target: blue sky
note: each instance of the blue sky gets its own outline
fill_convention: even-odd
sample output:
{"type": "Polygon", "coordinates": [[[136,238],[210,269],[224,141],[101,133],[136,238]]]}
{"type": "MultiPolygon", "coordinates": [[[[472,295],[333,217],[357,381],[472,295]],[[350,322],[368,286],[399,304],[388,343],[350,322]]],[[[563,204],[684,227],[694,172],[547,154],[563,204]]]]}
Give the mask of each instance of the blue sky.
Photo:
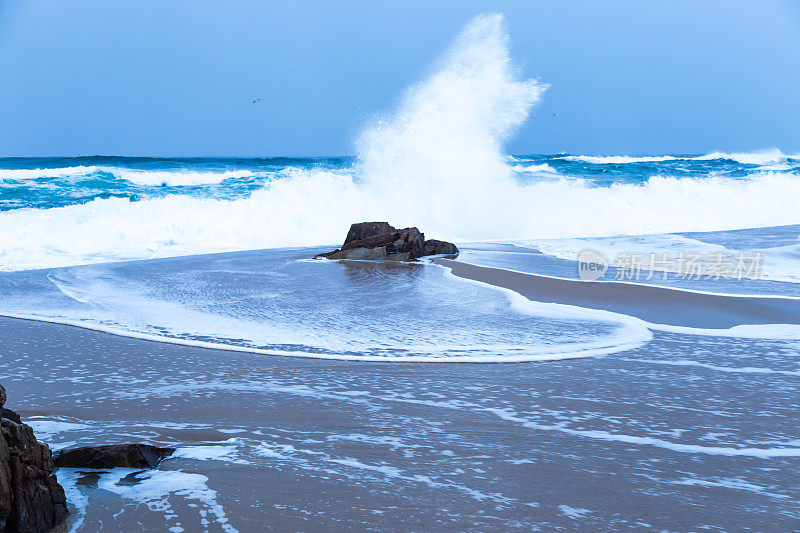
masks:
{"type": "Polygon", "coordinates": [[[505,12],[512,39],[512,55],[526,77],[537,77],[551,86],[529,121],[508,144],[510,153],[580,153],[589,154],[700,153],[716,150],[743,151],[777,146],[787,152],[800,152],[800,5],[796,0],[710,0],[550,1],[476,2],[467,0],[382,2],[366,1],[210,1],[0,0],[0,155],[280,156],[354,154],[353,139],[369,118],[392,108],[404,87],[420,78],[465,23],[479,12],[505,12]]]}

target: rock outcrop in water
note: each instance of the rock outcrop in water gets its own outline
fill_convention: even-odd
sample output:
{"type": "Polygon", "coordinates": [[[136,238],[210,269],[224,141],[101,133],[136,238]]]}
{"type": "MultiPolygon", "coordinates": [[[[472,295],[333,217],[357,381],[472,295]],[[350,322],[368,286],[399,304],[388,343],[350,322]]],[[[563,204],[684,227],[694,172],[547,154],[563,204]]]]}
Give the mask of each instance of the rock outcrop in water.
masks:
{"type": "Polygon", "coordinates": [[[175,448],[158,447],[145,444],[126,444],[122,445],[109,445],[77,448],[63,451],[57,454],[53,461],[56,467],[86,468],[93,469],[106,469],[118,467],[131,468],[155,468],[165,458],[175,453],[175,448]]]}
{"type": "Polygon", "coordinates": [[[456,255],[459,253],[458,249],[454,244],[444,241],[432,239],[424,241],[424,251],[423,255],[456,255]]]}
{"type": "Polygon", "coordinates": [[[0,401],[2,438],[0,438],[0,532],[32,532],[36,533],[48,531],[61,522],[67,515],[66,497],[63,489],[58,483],[53,471],[54,466],[50,449],[46,444],[37,441],[31,427],[21,422],[18,413],[3,408],[6,398],[5,390],[0,384],[0,401]]]}
{"type": "Polygon", "coordinates": [[[433,240],[425,240],[424,234],[415,227],[406,228],[398,230],[386,222],[365,222],[352,224],[344,242],[341,248],[328,253],[318,254],[316,258],[363,260],[412,261],[424,256],[441,254],[450,255],[458,255],[458,248],[453,244],[445,241],[433,240]]]}

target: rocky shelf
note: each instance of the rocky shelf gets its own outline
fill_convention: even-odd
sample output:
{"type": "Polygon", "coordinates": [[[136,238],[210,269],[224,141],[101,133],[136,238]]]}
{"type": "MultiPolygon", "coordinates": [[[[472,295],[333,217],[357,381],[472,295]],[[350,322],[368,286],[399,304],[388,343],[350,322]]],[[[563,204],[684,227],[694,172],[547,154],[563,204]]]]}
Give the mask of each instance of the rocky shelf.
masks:
{"type": "Polygon", "coordinates": [[[13,411],[3,408],[6,398],[5,390],[0,384],[0,426],[2,433],[0,440],[0,532],[32,532],[36,533],[48,531],[63,521],[68,514],[65,494],[54,473],[54,465],[51,452],[47,444],[38,442],[31,427],[21,422],[19,415],[13,411]]]}

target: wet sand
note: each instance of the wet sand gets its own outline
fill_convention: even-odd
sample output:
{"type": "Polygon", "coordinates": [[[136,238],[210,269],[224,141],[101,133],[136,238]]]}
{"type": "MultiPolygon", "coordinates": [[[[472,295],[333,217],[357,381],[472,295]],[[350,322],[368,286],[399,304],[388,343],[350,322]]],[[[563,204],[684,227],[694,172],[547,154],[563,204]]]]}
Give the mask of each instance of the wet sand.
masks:
{"type": "Polygon", "coordinates": [[[440,258],[433,261],[450,269],[455,276],[478,281],[512,290],[535,301],[565,304],[594,309],[602,309],[636,317],[654,324],[699,328],[724,329],[746,324],[800,324],[800,300],[783,298],[731,296],[700,293],[641,284],[610,281],[585,281],[562,279],[469,264],[454,260],[440,258]]]}
{"type": "Polygon", "coordinates": [[[261,356],[130,339],[66,326],[0,318],[0,373],[14,407],[55,447],[137,441],[176,446],[180,450],[151,474],[59,472],[76,505],[69,526],[81,531],[108,529],[241,531],[282,530],[545,530],[733,530],[786,531],[798,528],[797,470],[800,465],[797,344],[659,334],[642,349],[597,358],[521,364],[370,363],[261,356]]]}

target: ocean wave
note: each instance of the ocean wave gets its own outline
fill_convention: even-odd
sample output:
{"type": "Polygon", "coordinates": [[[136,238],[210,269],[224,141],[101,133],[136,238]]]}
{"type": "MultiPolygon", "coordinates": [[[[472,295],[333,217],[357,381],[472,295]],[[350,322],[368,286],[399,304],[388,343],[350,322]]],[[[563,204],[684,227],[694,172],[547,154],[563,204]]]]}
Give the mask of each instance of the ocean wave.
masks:
{"type": "Polygon", "coordinates": [[[615,155],[605,156],[569,155],[558,157],[564,160],[602,165],[609,164],[626,164],[660,162],[681,160],[690,161],[704,161],[725,160],[747,165],[765,166],[774,165],[763,170],[790,170],[791,166],[784,163],[789,160],[800,160],[800,155],[789,155],[776,148],[771,149],[738,153],[713,152],[708,154],[696,156],[663,155],[641,156],[615,155]]]}
{"type": "Polygon", "coordinates": [[[564,156],[560,158],[569,161],[585,162],[595,164],[624,164],[650,162],[659,162],[676,160],[681,158],[669,155],[655,156],[640,156],[636,157],[624,155],[606,156],[588,156],[583,155],[579,156],[564,156]]]}
{"type": "Polygon", "coordinates": [[[266,175],[262,172],[243,170],[211,171],[169,170],[156,171],[105,167],[102,171],[112,173],[117,177],[138,185],[151,186],[186,186],[216,184],[228,179],[236,179],[266,175]]]}
{"type": "Polygon", "coordinates": [[[200,170],[180,169],[160,170],[138,169],[122,167],[98,166],[86,166],[79,165],[70,167],[22,169],[0,169],[0,181],[26,181],[47,178],[60,178],[71,179],[105,174],[137,185],[152,186],[185,186],[213,184],[219,183],[227,179],[244,178],[254,176],[265,176],[264,172],[243,169],[239,170],[200,170]]]}
{"type": "Polygon", "coordinates": [[[216,252],[281,247],[337,244],[352,222],[360,220],[388,220],[401,225],[418,225],[431,237],[460,241],[549,239],[695,231],[711,231],[796,224],[800,222],[795,199],[800,197],[800,176],[782,173],[761,173],[746,179],[654,177],[642,184],[619,184],[601,187],[570,179],[521,185],[511,182],[474,196],[459,185],[457,176],[440,191],[426,193],[413,186],[386,191],[381,187],[363,183],[350,173],[294,169],[243,199],[229,200],[176,195],[133,202],[121,198],[98,199],[84,204],[48,209],[18,209],[0,212],[0,270],[17,270],[134,259],[143,259],[216,252]],[[424,198],[436,198],[435,209],[424,198]]]}
{"type": "Polygon", "coordinates": [[[734,161],[741,164],[762,166],[765,165],[773,165],[778,164],[789,159],[794,159],[798,157],[785,154],[780,150],[776,148],[753,152],[733,153],[715,152],[694,158],[696,160],[727,160],[734,161]]]}
{"type": "Polygon", "coordinates": [[[548,164],[544,163],[545,164],[529,164],[531,165],[518,164],[511,166],[511,169],[517,172],[532,173],[544,172],[547,173],[555,174],[558,172],[548,164]]]}
{"type": "Polygon", "coordinates": [[[94,166],[85,166],[80,165],[71,167],[49,168],[19,169],[0,169],[0,182],[9,181],[24,181],[45,178],[64,178],[90,175],[100,171],[100,167],[94,166]]]}

